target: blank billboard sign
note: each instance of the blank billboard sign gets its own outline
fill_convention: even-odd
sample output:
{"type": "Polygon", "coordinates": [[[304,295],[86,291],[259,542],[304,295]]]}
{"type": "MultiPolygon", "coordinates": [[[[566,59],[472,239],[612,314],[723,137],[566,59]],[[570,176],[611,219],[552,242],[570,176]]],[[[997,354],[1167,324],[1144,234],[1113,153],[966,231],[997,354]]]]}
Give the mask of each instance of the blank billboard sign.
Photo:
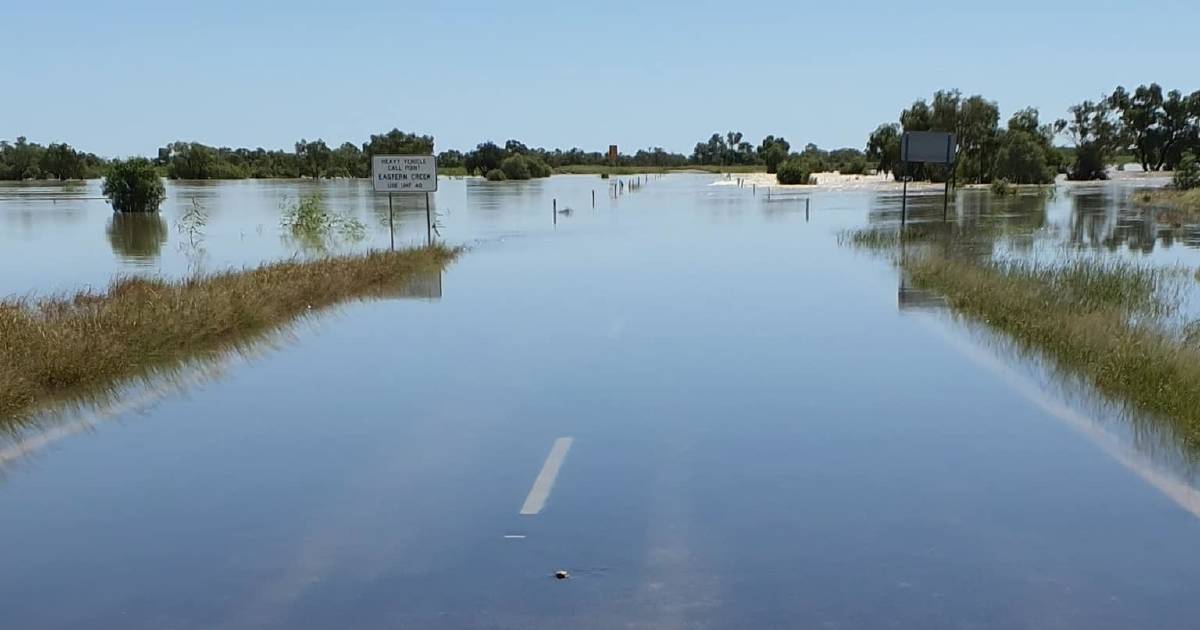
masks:
{"type": "Polygon", "coordinates": [[[956,146],[955,134],[946,132],[921,131],[919,132],[907,132],[902,135],[901,160],[905,162],[944,164],[953,164],[956,146]]]}

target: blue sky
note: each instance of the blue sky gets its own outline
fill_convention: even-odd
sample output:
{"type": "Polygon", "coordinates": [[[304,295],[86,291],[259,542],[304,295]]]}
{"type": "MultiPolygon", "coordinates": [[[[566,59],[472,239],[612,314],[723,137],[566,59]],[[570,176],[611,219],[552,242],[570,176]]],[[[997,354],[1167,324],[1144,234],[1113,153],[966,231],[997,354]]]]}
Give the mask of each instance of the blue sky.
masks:
{"type": "Polygon", "coordinates": [[[1069,105],[1112,89],[1152,81],[1188,92],[1200,89],[1200,2],[1066,1],[950,2],[760,2],[442,2],[374,1],[344,2],[86,2],[15,2],[3,9],[4,35],[0,39],[0,139],[25,135],[37,142],[63,141],[103,155],[152,154],[159,145],[178,139],[217,145],[288,148],[300,137],[359,143],[370,134],[395,127],[435,135],[438,150],[470,147],[483,140],[517,138],[531,145],[603,149],[616,142],[624,152],[653,145],[685,153],[711,133],[738,129],[755,142],[765,134],[785,135],[794,145],[862,146],[868,133],[914,100],[946,86],[999,101],[1003,116],[1025,105],[1038,106],[1045,118],[1062,117],[1069,105]]]}

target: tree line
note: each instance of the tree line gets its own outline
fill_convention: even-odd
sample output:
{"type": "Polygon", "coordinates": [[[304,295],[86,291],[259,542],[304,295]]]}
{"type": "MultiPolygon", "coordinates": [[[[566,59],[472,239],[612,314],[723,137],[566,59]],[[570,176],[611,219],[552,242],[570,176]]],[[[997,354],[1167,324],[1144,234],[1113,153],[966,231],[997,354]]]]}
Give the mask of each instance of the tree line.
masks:
{"type": "Polygon", "coordinates": [[[21,136],[13,142],[0,140],[0,180],[55,179],[60,180],[83,179],[97,177],[104,173],[105,161],[94,154],[81,152],[64,143],[52,143],[46,146],[28,142],[27,137],[21,136]]]}
{"type": "MultiPolygon", "coordinates": [[[[900,113],[898,123],[882,123],[868,138],[867,156],[883,172],[904,176],[900,155],[900,137],[906,131],[954,131],[958,141],[954,175],[960,180],[981,183],[1003,180],[1015,183],[1050,183],[1059,172],[1075,180],[1106,179],[1106,168],[1118,155],[1132,155],[1145,171],[1174,170],[1187,154],[1200,154],[1200,90],[1186,96],[1178,90],[1165,91],[1153,82],[1130,91],[1120,87],[1096,101],[1085,101],[1068,109],[1068,117],[1043,123],[1036,108],[1019,109],[1001,128],[998,104],[979,95],[964,98],[958,90],[939,90],[930,102],[920,98],[900,113]],[[1056,147],[1053,140],[1065,133],[1072,147],[1056,147]]],[[[944,166],[908,165],[907,176],[942,181],[952,174],[944,166]]]]}
{"type": "MultiPolygon", "coordinates": [[[[1106,178],[1106,167],[1117,155],[1130,155],[1145,171],[1173,170],[1189,155],[1200,155],[1200,90],[1187,95],[1152,83],[1130,91],[1121,86],[1102,98],[1070,107],[1066,118],[1044,123],[1035,107],[1018,110],[1001,126],[998,104],[979,95],[963,97],[959,90],[939,90],[931,100],[919,99],[899,113],[898,122],[881,124],[869,136],[864,151],[854,148],[825,150],[809,143],[796,152],[785,138],[768,134],[757,146],[736,131],[715,134],[696,144],[689,156],[652,147],[617,156],[615,163],[604,152],[531,147],[513,138],[501,145],[487,140],[469,151],[447,150],[436,154],[439,167],[496,179],[524,179],[547,176],[555,169],[572,166],[603,166],[683,168],[689,166],[763,166],[785,183],[805,183],[812,172],[864,173],[874,169],[886,174],[941,181],[953,175],[960,181],[983,183],[1003,180],[1014,183],[1049,183],[1060,172],[1075,180],[1106,178]],[[907,131],[954,131],[958,139],[954,173],[944,166],[908,165],[906,173],[900,159],[901,135],[907,131]],[[1072,147],[1055,146],[1056,137],[1068,137],[1072,147]]],[[[290,151],[209,146],[196,142],[175,142],[160,148],[150,163],[164,176],[177,179],[298,178],[364,178],[370,175],[371,157],[376,154],[434,154],[434,137],[393,129],[358,144],[347,142],[332,148],[323,139],[297,141],[290,151]]],[[[0,141],[0,180],[98,178],[107,167],[106,160],[59,142],[43,147],[20,136],[15,142],[0,141]]]]}

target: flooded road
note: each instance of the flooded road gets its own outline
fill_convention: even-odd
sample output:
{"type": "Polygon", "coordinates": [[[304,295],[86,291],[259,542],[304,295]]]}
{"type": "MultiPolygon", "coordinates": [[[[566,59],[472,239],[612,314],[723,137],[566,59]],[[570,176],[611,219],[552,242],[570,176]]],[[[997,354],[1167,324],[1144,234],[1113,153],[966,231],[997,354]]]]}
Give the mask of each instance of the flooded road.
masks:
{"type": "MultiPolygon", "coordinates": [[[[1191,628],[1200,609],[1191,592],[1200,578],[1200,512],[1191,450],[998,338],[906,293],[889,262],[838,244],[840,230],[897,221],[899,195],[873,190],[749,191],[703,175],[672,175],[613,199],[599,177],[561,177],[522,185],[446,179],[435,201],[442,238],[471,249],[441,276],[400,298],[353,304],[298,323],[259,346],[130,386],[122,395],[29,419],[8,429],[0,447],[0,628],[447,628],[612,627],[1191,628]]],[[[309,182],[172,184],[161,225],[117,225],[92,185],[70,193],[0,187],[0,295],[104,286],[113,273],[185,274],[310,253],[280,235],[279,199],[307,193],[309,182]],[[176,226],[195,196],[207,212],[202,246],[195,247],[176,226]]],[[[980,251],[1080,249],[1168,264],[1200,265],[1197,230],[1132,220],[1119,184],[997,202],[981,192],[961,191],[953,210],[958,228],[987,225],[980,251]]],[[[359,181],[321,184],[327,204],[370,225],[365,240],[335,246],[349,251],[387,246],[386,203],[359,181]]],[[[426,236],[420,200],[404,204],[397,243],[418,243],[426,236]]],[[[909,200],[917,221],[941,217],[941,196],[930,191],[909,200]]]]}

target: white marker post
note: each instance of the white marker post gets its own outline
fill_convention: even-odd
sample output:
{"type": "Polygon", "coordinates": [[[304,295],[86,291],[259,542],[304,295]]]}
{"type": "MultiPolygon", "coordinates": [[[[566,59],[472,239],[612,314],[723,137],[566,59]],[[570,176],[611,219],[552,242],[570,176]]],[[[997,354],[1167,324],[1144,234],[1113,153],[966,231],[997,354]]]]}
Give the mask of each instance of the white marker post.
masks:
{"type": "Polygon", "coordinates": [[[373,155],[372,160],[372,177],[374,192],[388,192],[389,204],[389,230],[391,234],[391,249],[394,249],[393,205],[392,193],[425,193],[427,224],[427,242],[432,245],[432,226],[429,197],[429,193],[437,191],[437,170],[436,157],[432,155],[373,155]]]}

